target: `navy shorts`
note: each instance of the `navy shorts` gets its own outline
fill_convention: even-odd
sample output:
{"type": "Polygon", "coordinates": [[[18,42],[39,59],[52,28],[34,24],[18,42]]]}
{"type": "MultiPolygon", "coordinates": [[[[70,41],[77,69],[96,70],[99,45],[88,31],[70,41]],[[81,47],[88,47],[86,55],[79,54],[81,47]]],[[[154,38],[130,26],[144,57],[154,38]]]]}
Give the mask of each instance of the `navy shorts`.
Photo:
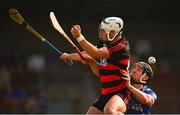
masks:
{"type": "Polygon", "coordinates": [[[119,92],[115,93],[106,95],[102,95],[99,97],[100,98],[96,100],[92,106],[98,109],[103,112],[105,106],[112,96],[117,95],[121,97],[125,103],[127,105],[129,101],[130,100],[132,95],[130,91],[128,90],[122,90],[120,94],[119,92]]]}

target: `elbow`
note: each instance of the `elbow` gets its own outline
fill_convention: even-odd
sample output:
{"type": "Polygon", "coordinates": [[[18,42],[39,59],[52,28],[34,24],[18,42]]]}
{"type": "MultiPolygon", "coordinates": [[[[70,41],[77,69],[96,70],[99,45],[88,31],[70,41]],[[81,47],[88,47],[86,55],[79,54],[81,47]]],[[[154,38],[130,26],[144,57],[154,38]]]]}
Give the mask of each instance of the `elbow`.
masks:
{"type": "Polygon", "coordinates": [[[90,54],[91,57],[95,59],[100,59],[101,58],[101,54],[99,50],[97,50],[90,54]]]}
{"type": "Polygon", "coordinates": [[[147,98],[144,103],[146,105],[150,107],[154,104],[154,100],[152,98],[148,97],[147,98]]]}
{"type": "Polygon", "coordinates": [[[150,106],[151,104],[149,100],[147,98],[144,103],[146,105],[150,106]]]}
{"type": "Polygon", "coordinates": [[[98,55],[98,53],[95,53],[90,56],[95,59],[100,59],[98,55]]]}
{"type": "Polygon", "coordinates": [[[154,104],[151,102],[146,102],[146,105],[150,107],[154,104]]]}
{"type": "Polygon", "coordinates": [[[104,59],[109,58],[109,54],[107,52],[103,51],[100,49],[99,49],[95,51],[92,55],[93,58],[96,59],[104,59]]]}

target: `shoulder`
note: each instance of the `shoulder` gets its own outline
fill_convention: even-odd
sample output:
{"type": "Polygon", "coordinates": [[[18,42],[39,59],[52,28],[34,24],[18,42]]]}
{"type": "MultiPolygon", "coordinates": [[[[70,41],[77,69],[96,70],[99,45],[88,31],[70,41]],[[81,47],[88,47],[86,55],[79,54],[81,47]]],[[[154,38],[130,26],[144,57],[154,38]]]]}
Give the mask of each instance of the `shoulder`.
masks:
{"type": "Polygon", "coordinates": [[[157,95],[156,94],[149,86],[145,86],[142,91],[147,94],[151,95],[155,100],[157,99],[157,95]]]}
{"type": "Polygon", "coordinates": [[[123,38],[113,43],[109,44],[109,46],[107,47],[110,52],[111,53],[121,51],[129,51],[130,47],[129,48],[129,43],[126,38],[123,38]]]}

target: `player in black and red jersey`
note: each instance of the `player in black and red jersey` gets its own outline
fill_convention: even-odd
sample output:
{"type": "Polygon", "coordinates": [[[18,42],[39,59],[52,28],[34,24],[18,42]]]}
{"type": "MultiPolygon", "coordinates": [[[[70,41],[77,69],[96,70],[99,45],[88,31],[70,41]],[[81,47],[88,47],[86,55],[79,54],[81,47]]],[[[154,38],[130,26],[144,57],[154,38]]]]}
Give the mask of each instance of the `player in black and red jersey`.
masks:
{"type": "MultiPolygon", "coordinates": [[[[128,67],[130,59],[130,49],[129,44],[127,40],[122,34],[123,22],[121,18],[117,17],[108,17],[102,21],[99,27],[99,36],[101,40],[105,43],[104,47],[98,48],[86,40],[82,34],[81,33],[81,29],[79,25],[74,25],[71,30],[71,32],[73,36],[78,42],[85,52],[84,55],[87,60],[86,60],[90,65],[93,71],[99,78],[102,84],[101,96],[99,98],[90,108],[87,113],[88,114],[96,114],[101,113],[99,114],[106,113],[104,114],[124,113],[126,110],[126,105],[131,97],[130,98],[131,93],[130,92],[126,87],[125,83],[127,82],[121,78],[123,77],[127,77],[128,67]],[[94,60],[95,59],[100,59],[102,63],[98,64],[94,61],[94,60]]],[[[65,61],[70,60],[80,61],[85,62],[85,60],[80,60],[80,58],[77,54],[73,53],[75,54],[64,54],[59,58],[65,61]]]]}

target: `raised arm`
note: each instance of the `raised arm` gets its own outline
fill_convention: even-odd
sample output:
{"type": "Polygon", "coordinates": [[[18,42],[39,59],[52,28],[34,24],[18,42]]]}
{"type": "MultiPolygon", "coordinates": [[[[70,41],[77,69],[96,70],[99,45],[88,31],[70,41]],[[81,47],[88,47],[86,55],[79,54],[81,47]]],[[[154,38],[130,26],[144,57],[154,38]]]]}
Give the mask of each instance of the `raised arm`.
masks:
{"type": "Polygon", "coordinates": [[[76,25],[72,27],[71,32],[74,38],[76,38],[81,47],[92,57],[95,59],[104,58],[109,58],[109,53],[108,49],[104,47],[102,48],[98,48],[89,42],[83,37],[81,33],[81,29],[79,25],[76,25]]]}

